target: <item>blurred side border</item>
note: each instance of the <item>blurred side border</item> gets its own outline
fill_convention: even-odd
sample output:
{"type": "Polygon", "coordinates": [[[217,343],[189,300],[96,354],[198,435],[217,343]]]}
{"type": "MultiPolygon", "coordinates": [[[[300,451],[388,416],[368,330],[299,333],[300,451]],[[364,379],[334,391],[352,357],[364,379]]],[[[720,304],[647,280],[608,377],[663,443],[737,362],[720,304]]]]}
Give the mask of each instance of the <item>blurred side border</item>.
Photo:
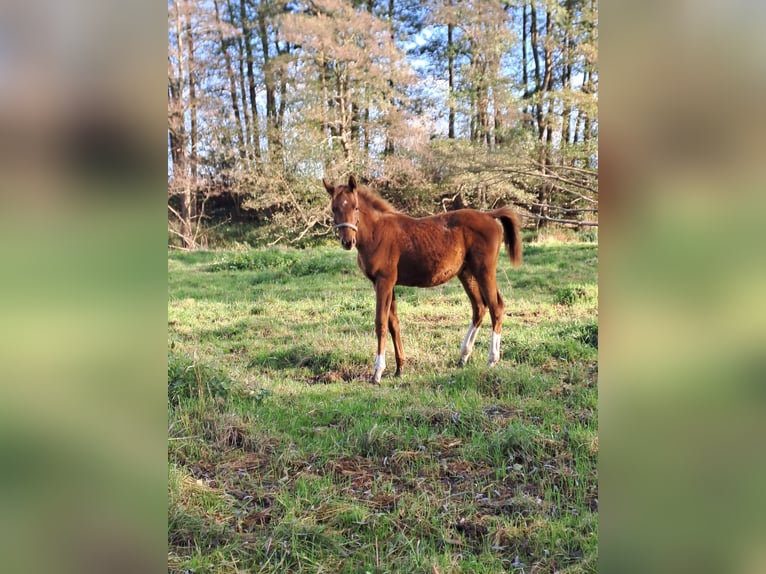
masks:
{"type": "Polygon", "coordinates": [[[1,10],[0,70],[0,259],[3,269],[0,284],[0,456],[0,554],[8,571],[113,572],[161,571],[166,568],[166,412],[164,384],[166,361],[166,176],[166,28],[162,5],[142,1],[129,3],[81,1],[59,3],[34,0],[26,3],[6,3],[1,10]]]}
{"type": "Polygon", "coordinates": [[[766,501],[761,486],[766,480],[766,451],[761,447],[766,427],[766,353],[766,257],[764,253],[764,141],[760,133],[766,116],[762,101],[766,80],[764,61],[766,9],[753,3],[671,2],[653,5],[609,1],[601,5],[600,164],[601,168],[600,293],[601,328],[599,405],[600,411],[600,572],[763,572],[766,568],[766,501]]]}

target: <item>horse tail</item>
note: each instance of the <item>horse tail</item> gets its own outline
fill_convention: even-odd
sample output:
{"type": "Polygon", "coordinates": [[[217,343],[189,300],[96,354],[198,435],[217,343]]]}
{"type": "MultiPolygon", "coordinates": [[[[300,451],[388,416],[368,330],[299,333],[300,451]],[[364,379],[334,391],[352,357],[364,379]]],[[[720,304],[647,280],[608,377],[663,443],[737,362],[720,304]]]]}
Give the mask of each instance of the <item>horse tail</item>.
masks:
{"type": "Polygon", "coordinates": [[[504,237],[506,248],[510,258],[511,263],[514,268],[518,267],[522,262],[522,253],[521,224],[518,216],[511,208],[504,207],[488,213],[494,218],[500,220],[504,230],[504,237]]]}

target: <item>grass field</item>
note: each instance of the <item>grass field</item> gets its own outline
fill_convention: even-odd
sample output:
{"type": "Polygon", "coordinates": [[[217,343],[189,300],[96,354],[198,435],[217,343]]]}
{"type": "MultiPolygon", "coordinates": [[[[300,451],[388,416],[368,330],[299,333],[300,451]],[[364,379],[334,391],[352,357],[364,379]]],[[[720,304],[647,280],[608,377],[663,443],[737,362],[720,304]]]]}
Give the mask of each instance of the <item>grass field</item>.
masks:
{"type": "Polygon", "coordinates": [[[333,245],[297,251],[283,248],[169,254],[168,353],[168,570],[172,572],[480,573],[499,572],[595,572],[597,568],[597,455],[597,350],[598,342],[597,243],[526,243],[523,267],[512,271],[503,249],[497,279],[506,304],[501,361],[495,369],[486,367],[490,329],[487,315],[468,367],[456,368],[460,344],[470,321],[470,304],[457,280],[433,289],[396,288],[406,359],[405,376],[393,379],[393,349],[389,338],[387,370],[380,387],[368,384],[375,353],[373,288],[356,267],[355,254],[333,245]]]}

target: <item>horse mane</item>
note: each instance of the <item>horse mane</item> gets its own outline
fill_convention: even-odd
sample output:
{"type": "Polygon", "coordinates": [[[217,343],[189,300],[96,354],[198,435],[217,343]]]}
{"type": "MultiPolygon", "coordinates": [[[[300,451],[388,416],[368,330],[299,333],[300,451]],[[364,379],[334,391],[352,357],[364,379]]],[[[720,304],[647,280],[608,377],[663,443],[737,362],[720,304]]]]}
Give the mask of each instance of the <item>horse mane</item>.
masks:
{"type": "Polygon", "coordinates": [[[386,213],[396,213],[397,211],[390,203],[375,192],[368,188],[360,186],[356,190],[358,195],[362,197],[365,202],[374,210],[386,213]]]}

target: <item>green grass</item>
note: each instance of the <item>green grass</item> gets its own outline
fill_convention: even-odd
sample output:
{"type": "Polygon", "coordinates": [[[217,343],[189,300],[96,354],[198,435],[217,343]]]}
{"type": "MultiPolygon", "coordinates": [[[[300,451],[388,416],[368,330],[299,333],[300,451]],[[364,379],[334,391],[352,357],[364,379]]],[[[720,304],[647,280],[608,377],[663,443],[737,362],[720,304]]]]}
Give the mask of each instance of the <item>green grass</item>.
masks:
{"type": "Polygon", "coordinates": [[[168,254],[169,571],[220,572],[434,573],[523,571],[528,572],[595,572],[597,568],[597,352],[598,338],[597,245],[590,243],[526,244],[524,266],[512,271],[503,251],[497,277],[506,305],[501,362],[494,368],[485,367],[490,330],[487,316],[468,367],[455,367],[472,311],[458,281],[432,289],[396,289],[407,363],[404,377],[393,379],[393,349],[388,342],[389,367],[379,387],[367,384],[375,354],[373,323],[375,302],[371,286],[356,267],[355,254],[333,246],[301,250],[281,248],[168,254]]]}

